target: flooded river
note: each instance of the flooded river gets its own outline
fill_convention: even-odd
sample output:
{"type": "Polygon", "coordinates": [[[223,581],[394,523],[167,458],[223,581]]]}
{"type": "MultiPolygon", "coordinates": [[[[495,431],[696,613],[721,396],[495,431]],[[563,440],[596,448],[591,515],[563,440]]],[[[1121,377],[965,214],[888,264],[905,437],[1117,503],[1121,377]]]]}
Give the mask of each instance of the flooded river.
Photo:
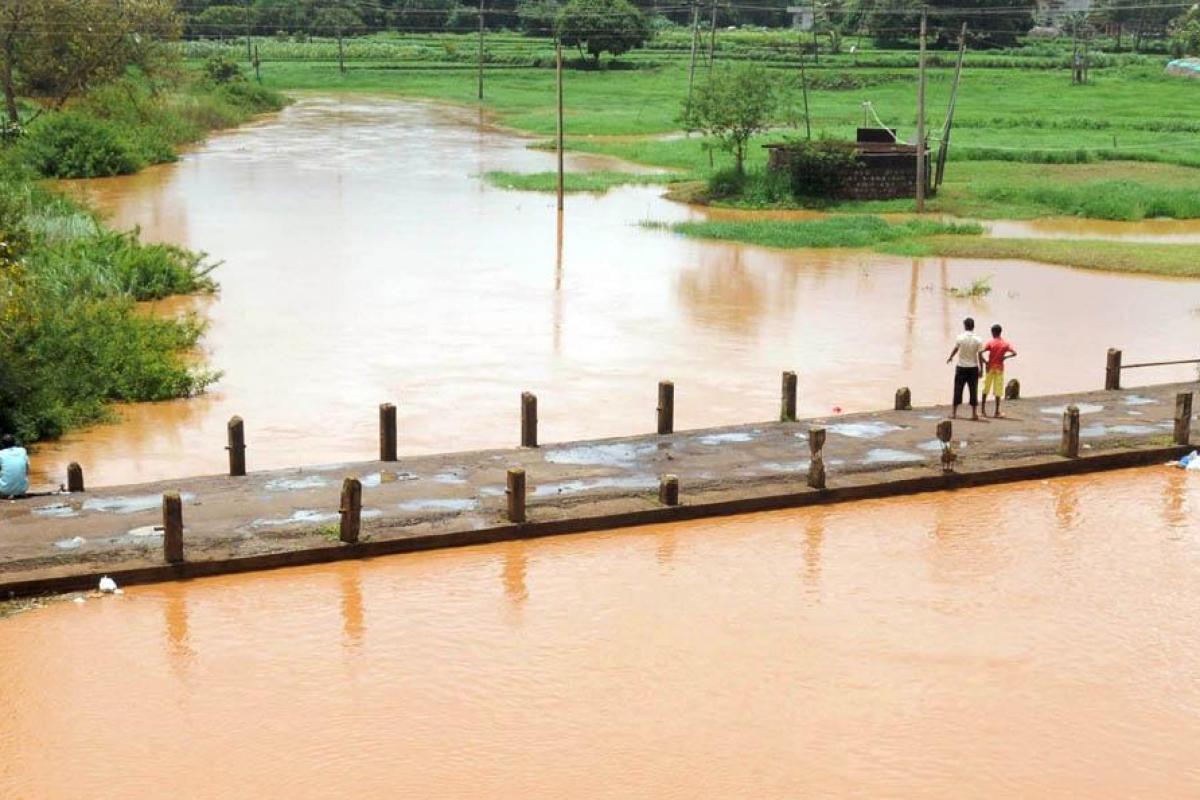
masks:
{"type": "MultiPolygon", "coordinates": [[[[1021,354],[1009,369],[1031,394],[1101,386],[1105,348],[1119,344],[1132,360],[1181,357],[1200,335],[1200,283],[1087,272],[1025,263],[900,258],[857,252],[788,252],[686,239],[637,224],[701,217],[704,212],[666,201],[656,187],[568,197],[560,256],[553,196],[492,189],[479,176],[488,170],[553,170],[553,154],[528,150],[529,141],[480,123],[474,112],[400,100],[306,98],[267,122],[215,137],[179,162],[125,178],[91,181],[84,190],[117,226],[141,225],[145,236],[208,251],[223,259],[218,297],[169,301],[164,311],[194,310],[210,321],[204,356],[225,375],[204,398],[124,409],[123,423],[74,435],[38,455],[43,481],[61,481],[67,461],[81,461],[93,486],[221,471],[225,463],[225,423],[235,413],[246,418],[251,469],[367,458],[377,451],[376,405],[395,400],[401,409],[401,452],[431,452],[516,444],[519,392],[537,392],[544,441],[644,432],[653,426],[657,380],[674,379],[680,428],[774,418],[781,370],[800,372],[802,414],[875,408],[888,404],[897,386],[910,385],[919,404],[942,399],[949,390],[945,358],[964,314],[1002,323],[1021,354]],[[954,299],[946,291],[991,274],[994,291],[986,299],[954,299]]],[[[570,169],[613,166],[592,156],[568,159],[570,169]]],[[[1187,377],[1188,371],[1137,375],[1146,381],[1187,377]]]]}
{"type": "Polygon", "coordinates": [[[543,540],[131,589],[125,596],[64,602],[0,622],[0,791],[5,798],[394,798],[718,798],[881,797],[1195,798],[1200,791],[1200,481],[1186,473],[1162,467],[1063,480],[543,540]]]}

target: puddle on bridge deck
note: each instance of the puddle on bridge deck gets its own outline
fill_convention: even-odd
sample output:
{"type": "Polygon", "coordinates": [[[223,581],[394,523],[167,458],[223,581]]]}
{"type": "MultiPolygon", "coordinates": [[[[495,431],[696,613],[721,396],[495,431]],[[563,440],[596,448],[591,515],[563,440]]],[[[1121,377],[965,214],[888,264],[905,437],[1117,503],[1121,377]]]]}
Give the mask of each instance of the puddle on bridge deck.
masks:
{"type": "Polygon", "coordinates": [[[186,798],[467,797],[555,798],[698,797],[1196,797],[1200,774],[1200,481],[1193,475],[1163,467],[1081,478],[459,550],[131,589],[124,596],[59,603],[0,623],[0,797],[162,798],[164,791],[186,798]]]}
{"type": "MultiPolygon", "coordinates": [[[[520,391],[537,392],[543,443],[653,431],[658,380],[675,380],[677,429],[775,419],[781,370],[799,371],[802,415],[890,407],[897,386],[911,386],[916,404],[948,400],[950,375],[944,361],[965,315],[1002,323],[1021,355],[1009,368],[1028,396],[1100,386],[1106,347],[1122,346],[1128,359],[1181,357],[1163,345],[1200,339],[1200,283],[1096,273],[1017,262],[913,260],[862,252],[788,252],[694,240],[638,227],[641,220],[673,221],[702,217],[706,212],[664,200],[656,187],[568,197],[560,260],[553,196],[493,189],[478,177],[487,170],[552,171],[554,155],[526,148],[529,141],[481,124],[470,112],[403,100],[306,97],[272,120],[214,138],[179,161],[132,176],[77,184],[118,226],[140,225],[146,237],[202,249],[222,259],[217,297],[169,300],[156,306],[169,314],[194,309],[211,322],[203,345],[209,366],[225,375],[204,398],[121,408],[122,423],[73,436],[34,457],[42,482],[60,484],[69,461],[80,461],[92,487],[224,471],[227,420],[236,413],[245,419],[252,470],[368,458],[377,452],[377,404],[397,402],[403,454],[516,445],[520,391]],[[945,290],[992,274],[993,294],[976,300],[952,298],[945,290]]],[[[1138,381],[1186,379],[1195,371],[1184,369],[1139,372],[1138,381]]],[[[591,157],[571,156],[568,168],[622,167],[591,157]]]]}

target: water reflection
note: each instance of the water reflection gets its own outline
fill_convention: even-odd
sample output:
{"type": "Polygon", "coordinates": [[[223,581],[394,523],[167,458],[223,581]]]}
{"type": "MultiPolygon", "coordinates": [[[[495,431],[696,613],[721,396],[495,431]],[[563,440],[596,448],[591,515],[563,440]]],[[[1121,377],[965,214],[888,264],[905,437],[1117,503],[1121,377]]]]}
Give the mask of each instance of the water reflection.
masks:
{"type": "Polygon", "coordinates": [[[503,555],[502,578],[505,595],[512,610],[519,610],[523,607],[529,596],[526,580],[528,565],[527,561],[526,546],[522,541],[505,545],[503,555]]]}
{"type": "Polygon", "coordinates": [[[339,573],[339,590],[343,640],[345,647],[356,648],[362,645],[365,629],[362,589],[362,572],[356,565],[352,565],[339,573]]]}

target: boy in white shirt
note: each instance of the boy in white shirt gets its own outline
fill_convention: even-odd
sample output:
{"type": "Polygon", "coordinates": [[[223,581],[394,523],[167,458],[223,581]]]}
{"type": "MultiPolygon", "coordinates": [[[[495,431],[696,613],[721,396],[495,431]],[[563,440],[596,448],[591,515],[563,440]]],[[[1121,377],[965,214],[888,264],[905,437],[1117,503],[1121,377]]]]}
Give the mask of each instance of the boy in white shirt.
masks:
{"type": "Polygon", "coordinates": [[[957,418],[958,407],[962,404],[964,387],[969,387],[969,396],[972,413],[971,419],[978,422],[978,383],[981,370],[983,341],[974,333],[975,321],[969,317],[963,320],[964,332],[957,338],[956,343],[947,360],[947,364],[951,363],[957,354],[958,359],[955,371],[953,401],[951,418],[957,418]]]}

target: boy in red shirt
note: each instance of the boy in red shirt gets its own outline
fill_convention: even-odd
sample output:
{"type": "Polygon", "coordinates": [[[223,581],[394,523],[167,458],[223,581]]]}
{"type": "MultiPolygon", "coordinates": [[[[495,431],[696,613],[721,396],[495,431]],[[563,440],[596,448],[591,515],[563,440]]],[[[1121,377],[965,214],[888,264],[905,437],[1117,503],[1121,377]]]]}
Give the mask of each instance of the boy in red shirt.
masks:
{"type": "Polygon", "coordinates": [[[979,355],[981,366],[986,368],[981,407],[981,413],[986,417],[986,400],[990,390],[995,398],[994,418],[1003,418],[1000,408],[1001,399],[1004,389],[1004,364],[1009,358],[1016,357],[1017,353],[1005,339],[1001,338],[1002,328],[998,323],[991,327],[992,339],[985,344],[979,355]]]}

